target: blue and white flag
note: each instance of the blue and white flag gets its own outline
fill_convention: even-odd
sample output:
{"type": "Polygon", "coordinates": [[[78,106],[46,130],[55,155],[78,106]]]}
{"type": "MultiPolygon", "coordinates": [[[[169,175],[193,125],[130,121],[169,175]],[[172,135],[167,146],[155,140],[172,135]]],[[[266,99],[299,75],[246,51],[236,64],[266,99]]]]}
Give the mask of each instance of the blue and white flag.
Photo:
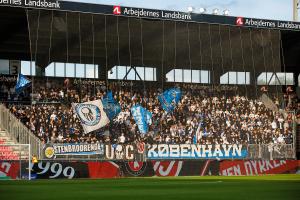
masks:
{"type": "Polygon", "coordinates": [[[197,144],[198,140],[197,141],[197,136],[196,133],[193,137],[193,144],[197,144]]]}
{"type": "Polygon", "coordinates": [[[88,133],[92,131],[97,130],[103,127],[109,123],[109,119],[106,114],[103,108],[103,106],[101,100],[94,100],[96,101],[92,101],[83,103],[72,103],[72,106],[75,112],[80,120],[85,133],[88,133]]]}
{"type": "Polygon", "coordinates": [[[151,124],[152,117],[152,113],[147,110],[141,106],[140,105],[136,105],[131,108],[131,113],[135,121],[138,126],[139,131],[143,134],[145,134],[147,133],[149,129],[148,124],[151,124]]]}
{"type": "Polygon", "coordinates": [[[20,94],[24,89],[30,85],[31,81],[26,78],[25,76],[20,73],[19,74],[17,80],[17,82],[15,88],[15,92],[18,94],[20,94]]]}
{"type": "Polygon", "coordinates": [[[163,94],[159,95],[158,98],[160,102],[163,109],[167,112],[172,112],[174,110],[181,98],[182,93],[180,89],[176,88],[172,88],[163,92],[163,94]]]}
{"type": "Polygon", "coordinates": [[[196,132],[194,136],[194,141],[195,139],[196,143],[201,139],[202,139],[202,134],[201,130],[202,124],[202,120],[201,120],[198,125],[196,132]]]}
{"type": "Polygon", "coordinates": [[[103,101],[102,101],[104,109],[109,119],[112,120],[121,112],[121,108],[119,103],[114,100],[116,99],[114,99],[111,91],[108,91],[106,95],[103,97],[103,101]]]}
{"type": "Polygon", "coordinates": [[[147,124],[152,125],[152,113],[147,110],[146,111],[146,118],[147,124]]]}

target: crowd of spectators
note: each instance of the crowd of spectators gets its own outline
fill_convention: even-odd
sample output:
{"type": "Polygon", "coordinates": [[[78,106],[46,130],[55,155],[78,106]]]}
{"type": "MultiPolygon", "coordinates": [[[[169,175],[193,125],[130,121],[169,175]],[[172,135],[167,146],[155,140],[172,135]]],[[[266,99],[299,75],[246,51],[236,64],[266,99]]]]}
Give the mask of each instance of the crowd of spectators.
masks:
{"type": "MultiPolygon", "coordinates": [[[[188,143],[211,144],[265,144],[274,143],[291,144],[293,140],[293,126],[294,116],[289,112],[299,105],[295,103],[296,96],[290,90],[285,94],[283,99],[286,110],[277,111],[269,110],[258,98],[239,95],[237,91],[233,93],[209,92],[200,87],[181,86],[182,98],[172,113],[166,113],[161,107],[157,97],[164,91],[158,87],[134,87],[130,84],[124,85],[113,83],[109,84],[108,88],[101,84],[97,85],[91,84],[74,85],[68,78],[61,82],[55,81],[36,80],[33,95],[34,105],[8,104],[12,113],[45,143],[129,143],[137,141],[143,141],[147,143],[188,143]],[[121,113],[105,127],[91,133],[85,134],[78,118],[71,107],[72,102],[84,102],[96,99],[102,99],[108,89],[112,90],[114,97],[121,105],[121,113]],[[141,134],[130,112],[130,108],[136,104],[140,104],[153,114],[148,134],[141,134]]],[[[273,100],[279,108],[282,103],[278,98],[273,100]]]]}

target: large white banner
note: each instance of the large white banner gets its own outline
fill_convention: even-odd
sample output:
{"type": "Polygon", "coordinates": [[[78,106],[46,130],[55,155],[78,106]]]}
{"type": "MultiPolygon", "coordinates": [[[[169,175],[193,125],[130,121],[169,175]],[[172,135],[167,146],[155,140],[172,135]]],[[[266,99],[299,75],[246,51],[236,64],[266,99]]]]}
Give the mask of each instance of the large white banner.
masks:
{"type": "Polygon", "coordinates": [[[75,112],[79,118],[81,122],[83,128],[86,134],[87,133],[99,129],[103,127],[109,123],[109,119],[103,109],[103,105],[101,101],[102,100],[94,100],[96,101],[92,101],[83,103],[73,103],[72,105],[75,112]]]}

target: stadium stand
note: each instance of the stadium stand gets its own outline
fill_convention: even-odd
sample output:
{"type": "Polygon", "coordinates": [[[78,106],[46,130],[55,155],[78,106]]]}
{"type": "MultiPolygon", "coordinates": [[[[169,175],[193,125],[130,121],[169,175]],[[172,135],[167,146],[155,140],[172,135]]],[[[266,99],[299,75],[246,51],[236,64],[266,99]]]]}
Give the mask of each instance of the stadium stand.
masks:
{"type": "Polygon", "coordinates": [[[299,92],[300,78],[299,74],[300,24],[282,21],[171,11],[60,1],[61,7],[56,9],[31,6],[17,6],[11,1],[0,7],[0,23],[2,28],[0,40],[0,177],[16,179],[91,178],[115,178],[137,176],[201,176],[234,175],[245,176],[266,174],[299,173],[300,137],[300,113],[299,92]],[[171,16],[190,16],[190,19],[175,18],[171,16]],[[145,16],[152,12],[156,16],[145,16]]]}
{"type": "Polygon", "coordinates": [[[107,88],[103,86],[90,87],[84,86],[80,86],[80,90],[71,84],[61,86],[61,81],[50,80],[43,83],[37,79],[34,91],[34,97],[35,105],[13,104],[7,104],[12,113],[45,143],[125,143],[129,143],[137,141],[144,141],[149,144],[156,143],[165,143],[170,144],[185,143],[190,144],[194,143],[205,144],[267,144],[271,143],[288,144],[293,144],[293,114],[288,112],[294,109],[297,105],[294,93],[286,93],[282,103],[275,97],[274,102],[279,108],[283,105],[288,114],[285,118],[282,112],[269,111],[259,99],[246,97],[246,96],[235,94],[222,95],[217,92],[210,93],[201,89],[185,87],[181,88],[183,92],[182,99],[178,106],[172,114],[168,115],[163,111],[156,96],[162,92],[162,88],[142,90],[142,88],[122,87],[117,87],[116,84],[111,83],[109,87],[120,104],[122,109],[121,113],[107,126],[95,132],[84,134],[82,127],[72,108],[71,103],[78,102],[84,102],[96,99],[101,99],[105,95],[107,88]],[[130,112],[130,108],[137,103],[141,104],[153,113],[152,123],[148,134],[144,135],[139,133],[137,126],[134,122],[130,112]],[[201,128],[197,136],[196,134],[199,123],[201,123],[201,128]]]}
{"type": "MultiPolygon", "coordinates": [[[[57,10],[47,9],[32,9],[12,6],[0,7],[3,18],[0,22],[8,29],[7,33],[1,33],[2,38],[6,38],[0,49],[1,58],[7,61],[6,71],[1,79],[0,100],[9,110],[2,118],[6,123],[6,128],[15,136],[21,126],[23,136],[31,135],[24,143],[30,143],[34,153],[40,156],[48,146],[76,143],[79,149],[80,145],[100,143],[106,148],[114,146],[112,151],[123,152],[115,148],[139,143],[156,144],[194,144],[207,144],[193,146],[216,146],[220,144],[242,146],[254,158],[267,157],[273,159],[273,146],[285,146],[276,158],[292,158],[295,145],[295,110],[298,106],[298,98],[290,87],[298,87],[296,68],[299,64],[297,57],[299,37],[298,27],[265,27],[245,23],[258,21],[239,17],[192,14],[190,20],[177,20],[173,18],[137,16],[126,13],[114,13],[115,6],[93,5],[93,12],[88,8],[92,5],[61,1],[62,7],[57,10]],[[96,132],[83,131],[84,123],[80,123],[72,107],[71,103],[82,103],[103,98],[109,90],[113,91],[114,99],[121,105],[121,113],[107,124],[98,122],[96,132]],[[165,90],[174,87],[180,88],[182,95],[180,102],[176,102],[175,110],[168,114],[164,111],[158,98],[165,90]],[[130,109],[139,104],[152,114],[149,130],[143,135],[130,109]],[[15,92],[16,75],[20,73],[28,77],[31,83],[18,96],[15,92]],[[15,128],[9,119],[15,118],[21,122],[15,128]],[[10,24],[10,21],[19,21],[23,26],[10,24]],[[10,27],[21,27],[17,30],[10,30],[10,27]],[[263,102],[263,93],[269,103],[263,102]],[[290,154],[285,156],[282,152],[290,154]]],[[[141,122],[149,128],[145,118],[141,122]]],[[[48,159],[55,155],[49,151],[48,159]]],[[[276,26],[280,21],[272,21],[276,26]]]]}

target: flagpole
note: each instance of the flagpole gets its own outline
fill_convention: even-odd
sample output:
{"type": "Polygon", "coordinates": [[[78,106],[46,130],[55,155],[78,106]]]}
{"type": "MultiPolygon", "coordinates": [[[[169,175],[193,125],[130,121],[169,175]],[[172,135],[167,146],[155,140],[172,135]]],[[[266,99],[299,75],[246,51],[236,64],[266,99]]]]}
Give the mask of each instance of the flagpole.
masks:
{"type": "Polygon", "coordinates": [[[33,100],[34,100],[33,96],[34,92],[34,77],[32,74],[31,88],[31,105],[33,105],[33,100]]]}
{"type": "Polygon", "coordinates": [[[32,45],[31,47],[32,43],[31,38],[30,27],[29,16],[28,9],[26,9],[25,11],[26,13],[27,23],[28,33],[29,41],[30,45],[29,43],[30,53],[30,73],[32,74],[30,74],[32,78],[32,79],[31,83],[32,81],[31,97],[31,106],[33,102],[33,81],[32,66],[33,57],[32,52],[32,45]]]}

